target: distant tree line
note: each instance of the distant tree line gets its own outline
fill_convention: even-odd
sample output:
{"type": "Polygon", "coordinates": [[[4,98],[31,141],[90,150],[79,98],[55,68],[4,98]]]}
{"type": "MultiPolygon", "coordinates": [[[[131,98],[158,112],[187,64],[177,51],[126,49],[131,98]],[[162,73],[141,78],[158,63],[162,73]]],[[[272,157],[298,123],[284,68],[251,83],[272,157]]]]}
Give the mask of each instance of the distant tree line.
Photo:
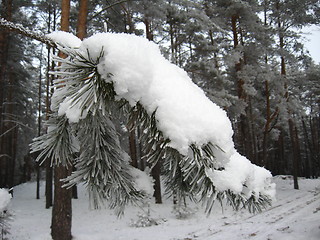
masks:
{"type": "MultiPolygon", "coordinates": [[[[227,111],[234,128],[234,139],[237,149],[254,163],[267,168],[274,174],[293,174],[296,180],[299,175],[313,179],[320,175],[319,137],[320,133],[320,65],[314,62],[303,44],[303,36],[300,31],[304,27],[320,23],[320,4],[318,0],[187,0],[183,1],[177,0],[113,0],[101,1],[97,0],[45,1],[2,0],[0,7],[0,14],[2,18],[43,33],[49,33],[59,29],[72,32],[81,39],[98,32],[124,32],[143,36],[159,44],[164,55],[172,62],[185,69],[196,84],[202,88],[210,99],[227,111]]],[[[29,153],[29,145],[33,138],[47,131],[44,122],[50,112],[50,102],[52,78],[49,73],[55,66],[51,58],[51,53],[56,53],[54,48],[13,32],[0,26],[0,186],[10,188],[35,176],[40,179],[41,168],[34,161],[35,156],[29,153]]],[[[123,126],[123,121],[119,118],[118,126],[123,146],[127,147],[133,166],[143,169],[147,166],[144,157],[144,145],[140,126],[133,121],[127,126],[123,126]]],[[[47,207],[52,206],[52,169],[49,160],[45,162],[47,207]]],[[[162,202],[160,185],[161,161],[151,170],[155,181],[155,197],[157,204],[162,202]]],[[[55,176],[59,178],[67,176],[69,172],[62,169],[56,170],[55,176]]],[[[295,189],[299,183],[295,180],[295,189]]]]}
{"type": "MultiPolygon", "coordinates": [[[[88,1],[86,21],[80,21],[77,26],[79,1],[71,1],[70,16],[70,31],[83,38],[87,28],[89,36],[96,32],[106,31],[113,32],[124,32],[142,35],[160,45],[164,55],[174,63],[184,68],[198,85],[204,89],[209,97],[227,111],[233,123],[235,131],[234,139],[238,150],[258,165],[265,166],[275,174],[294,174],[298,176],[313,177],[319,176],[320,167],[319,152],[319,66],[312,59],[303,45],[303,38],[300,32],[301,28],[319,23],[319,2],[315,0],[291,1],[276,0],[228,1],[179,1],[171,0],[143,1],[113,1],[88,1]],[[85,26],[84,30],[79,30],[80,25],[85,26]]],[[[0,187],[11,187],[18,183],[29,179],[36,166],[28,152],[28,145],[33,137],[45,131],[43,123],[49,110],[50,87],[50,76],[48,72],[54,67],[50,57],[52,48],[40,45],[33,40],[1,27],[0,32],[0,107],[1,113],[0,124],[0,187]]],[[[1,14],[3,18],[46,33],[60,29],[61,6],[60,1],[35,1],[31,2],[4,0],[1,3],[1,14]]],[[[129,128],[128,137],[128,147],[132,160],[132,164],[143,169],[146,165],[143,161],[143,153],[139,139],[139,127],[129,128]]],[[[154,175],[159,175],[160,165],[154,168],[154,175]]]]}

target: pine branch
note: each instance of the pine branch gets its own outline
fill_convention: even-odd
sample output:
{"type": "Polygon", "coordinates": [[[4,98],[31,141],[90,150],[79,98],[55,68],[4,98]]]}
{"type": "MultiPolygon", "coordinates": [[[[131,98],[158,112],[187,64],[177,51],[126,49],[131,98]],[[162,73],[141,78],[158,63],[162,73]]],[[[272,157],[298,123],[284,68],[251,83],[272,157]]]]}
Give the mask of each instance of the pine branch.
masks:
{"type": "Polygon", "coordinates": [[[125,206],[130,202],[137,202],[143,198],[143,194],[135,189],[133,179],[129,172],[132,167],[129,163],[129,157],[121,148],[117,133],[113,124],[109,118],[101,113],[101,111],[97,111],[94,115],[90,114],[78,124],[78,138],[81,139],[80,146],[80,155],[75,165],[77,170],[73,174],[65,180],[68,182],[65,186],[71,186],[81,181],[85,181],[95,208],[99,207],[104,200],[108,200],[110,208],[117,210],[118,215],[122,214],[125,206]]]}
{"type": "Polygon", "coordinates": [[[12,32],[15,32],[39,41],[51,47],[57,48],[57,46],[52,40],[48,38],[43,34],[42,33],[33,31],[28,28],[25,27],[20,24],[18,24],[8,21],[3,18],[0,18],[0,27],[4,28],[12,32]]]}
{"type": "MultiPolygon", "coordinates": [[[[32,145],[33,151],[42,150],[38,158],[50,156],[55,160],[61,155],[63,161],[68,153],[72,158],[75,151],[79,151],[79,157],[75,159],[76,171],[71,176],[66,179],[65,187],[70,187],[79,182],[84,182],[87,186],[92,201],[95,208],[99,207],[106,200],[108,200],[110,208],[117,210],[118,215],[122,214],[126,204],[130,202],[137,202],[144,197],[143,193],[136,190],[134,184],[135,184],[131,175],[129,161],[119,143],[118,136],[113,124],[109,118],[111,109],[114,104],[114,99],[115,93],[112,84],[106,82],[102,79],[97,71],[97,65],[103,55],[103,48],[100,55],[94,58],[87,52],[81,52],[74,49],[63,46],[58,46],[58,48],[69,56],[66,58],[54,57],[55,61],[61,63],[55,72],[51,72],[57,77],[54,81],[53,109],[56,114],[50,121],[54,121],[62,118],[65,122],[66,128],[60,127],[54,127],[52,131],[36,140],[32,145]],[[67,142],[69,136],[70,139],[78,139],[79,149],[69,147],[74,145],[72,141],[67,142]],[[75,119],[71,120],[67,112],[68,110],[75,119]],[[65,112],[59,113],[61,106],[65,109],[65,112]],[[62,145],[55,146],[62,141],[62,145]],[[75,117],[75,113],[80,114],[75,117]],[[58,112],[61,116],[57,116],[58,112]],[[56,152],[58,156],[54,155],[56,152]]],[[[62,161],[59,159],[52,164],[58,164],[62,161]]]]}
{"type": "MultiPolygon", "coordinates": [[[[39,156],[50,156],[57,160],[54,164],[67,161],[76,150],[73,144],[74,138],[79,139],[80,149],[80,155],[76,162],[77,171],[72,174],[67,180],[66,186],[71,186],[82,180],[87,184],[96,208],[105,199],[109,200],[110,207],[118,209],[118,213],[122,213],[124,206],[131,201],[136,202],[142,198],[143,194],[135,189],[132,179],[128,157],[123,151],[120,146],[117,134],[111,121],[112,105],[123,103],[125,107],[130,105],[124,100],[116,100],[116,95],[112,81],[112,73],[108,74],[107,79],[102,79],[98,71],[97,67],[104,52],[102,48],[99,56],[91,57],[89,50],[85,51],[64,46],[58,46],[59,49],[68,55],[66,59],[55,57],[54,60],[61,63],[60,67],[53,74],[57,76],[54,85],[56,89],[53,98],[53,104],[55,128],[45,136],[39,138],[33,146],[33,151],[42,150],[39,156]]],[[[187,156],[181,155],[177,150],[170,147],[170,139],[166,139],[157,127],[156,110],[151,114],[147,112],[141,104],[137,104],[129,109],[129,117],[127,126],[133,127],[138,124],[143,132],[140,139],[143,143],[144,157],[152,168],[158,161],[163,161],[165,180],[167,191],[175,191],[181,202],[187,196],[195,200],[201,200],[206,206],[206,210],[209,214],[217,199],[222,205],[224,199],[237,210],[241,208],[247,208],[251,211],[259,211],[271,202],[269,198],[260,193],[251,193],[248,197],[243,193],[234,193],[230,190],[218,191],[209,173],[216,171],[224,171],[225,163],[216,158],[214,154],[219,147],[211,143],[200,146],[195,143],[189,146],[190,151],[187,156]]],[[[245,182],[242,189],[246,189],[245,182]]],[[[220,148],[218,152],[224,152],[220,148]]]]}
{"type": "Polygon", "coordinates": [[[222,151],[219,147],[211,143],[201,146],[194,144],[190,144],[191,155],[187,156],[183,156],[175,149],[168,146],[170,139],[164,139],[162,132],[157,129],[155,116],[156,111],[150,116],[139,102],[135,107],[131,108],[129,112],[129,116],[128,125],[132,127],[139,124],[143,133],[140,140],[143,144],[144,159],[150,164],[151,168],[159,161],[163,161],[163,170],[162,172],[166,189],[166,193],[169,197],[175,194],[179,203],[184,202],[186,197],[196,201],[202,201],[205,205],[205,209],[208,214],[210,213],[216,200],[222,204],[224,199],[236,210],[243,208],[247,208],[251,212],[260,212],[264,208],[271,204],[271,200],[266,196],[260,194],[257,200],[253,192],[249,198],[242,194],[235,194],[229,190],[223,191],[218,191],[211,180],[207,175],[206,171],[210,169],[223,171],[225,167],[214,157],[214,149],[217,148],[222,151]]]}
{"type": "Polygon", "coordinates": [[[48,132],[40,137],[35,138],[31,146],[31,152],[40,152],[36,160],[41,162],[41,164],[47,159],[51,159],[51,165],[55,165],[57,166],[61,164],[65,166],[70,166],[73,161],[73,157],[74,153],[78,151],[77,147],[75,145],[75,137],[72,131],[70,124],[68,123],[68,119],[64,116],[60,117],[56,115],[51,115],[51,116],[47,123],[48,125],[48,132]]]}

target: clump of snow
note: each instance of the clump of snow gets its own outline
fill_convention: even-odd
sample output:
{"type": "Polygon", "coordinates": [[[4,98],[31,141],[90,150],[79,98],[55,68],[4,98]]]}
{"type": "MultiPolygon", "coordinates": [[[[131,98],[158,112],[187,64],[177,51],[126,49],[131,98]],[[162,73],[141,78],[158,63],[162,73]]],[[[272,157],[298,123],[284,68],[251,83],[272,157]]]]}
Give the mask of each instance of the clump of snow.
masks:
{"type": "Polygon", "coordinates": [[[237,194],[241,193],[249,197],[254,194],[257,199],[260,193],[274,198],[275,194],[275,184],[271,182],[271,173],[265,169],[257,166],[251,163],[246,157],[242,156],[238,153],[234,153],[231,157],[229,162],[225,165],[225,169],[221,170],[207,169],[206,173],[218,190],[221,191],[228,189],[237,194]]]}
{"type": "Polygon", "coordinates": [[[58,43],[63,46],[71,48],[79,48],[82,42],[79,38],[75,36],[71,33],[63,31],[56,31],[46,35],[48,38],[57,43],[58,43]]]}
{"type": "Polygon", "coordinates": [[[147,167],[146,171],[142,171],[136,168],[130,168],[130,172],[132,176],[134,179],[135,187],[138,191],[142,191],[146,193],[147,195],[152,196],[154,191],[153,184],[154,180],[153,179],[148,172],[148,168],[147,167]]]}
{"type": "Polygon", "coordinates": [[[181,154],[187,155],[190,144],[195,144],[199,146],[211,142],[219,146],[223,151],[216,150],[218,157],[228,159],[234,152],[234,145],[232,139],[233,131],[229,120],[225,111],[209,100],[201,89],[194,84],[186,72],[182,69],[166,60],[161,54],[157,45],[141,37],[127,34],[117,34],[101,33],[84,40],[79,50],[85,54],[88,48],[91,58],[98,58],[103,50],[105,54],[98,65],[98,71],[105,80],[113,82],[115,91],[119,99],[124,98],[133,106],[139,102],[151,114],[156,111],[157,128],[164,134],[164,137],[171,140],[170,146],[178,150],[181,154]]]}
{"type": "Polygon", "coordinates": [[[5,189],[0,188],[0,214],[7,209],[8,205],[9,205],[11,198],[11,194],[5,189]]]}
{"type": "Polygon", "coordinates": [[[58,115],[61,116],[65,114],[67,117],[70,123],[75,123],[79,122],[79,119],[84,119],[86,116],[88,112],[86,111],[82,111],[81,106],[82,102],[80,101],[76,103],[74,103],[72,98],[68,97],[60,104],[60,106],[58,111],[58,115]]]}

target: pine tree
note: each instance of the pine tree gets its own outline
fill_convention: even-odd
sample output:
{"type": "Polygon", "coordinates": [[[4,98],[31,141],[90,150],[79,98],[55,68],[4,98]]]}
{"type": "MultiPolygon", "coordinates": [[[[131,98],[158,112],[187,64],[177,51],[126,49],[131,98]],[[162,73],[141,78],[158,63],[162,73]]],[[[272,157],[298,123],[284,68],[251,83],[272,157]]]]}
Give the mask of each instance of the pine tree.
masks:
{"type": "MultiPolygon", "coordinates": [[[[36,109],[31,103],[31,98],[36,98],[36,85],[34,80],[36,74],[32,65],[30,51],[37,55],[37,50],[34,44],[30,40],[18,35],[12,34],[9,29],[0,28],[0,49],[1,61],[0,65],[1,71],[0,83],[1,87],[0,94],[0,164],[0,186],[7,187],[11,187],[20,182],[21,174],[19,171],[20,167],[22,168],[24,156],[28,154],[28,145],[35,134],[35,115],[36,109]]],[[[32,24],[32,18],[28,18],[25,13],[20,10],[24,7],[29,7],[30,3],[18,1],[13,4],[12,1],[3,1],[1,10],[3,10],[2,15],[8,19],[32,24]],[[26,21],[27,17],[30,21],[26,21]]]]}
{"type": "MultiPolygon", "coordinates": [[[[72,168],[72,164],[69,162],[63,162],[63,164],[54,164],[54,201],[52,211],[51,231],[51,235],[54,240],[68,240],[72,239],[71,229],[72,221],[72,193],[71,189],[63,188],[61,180],[67,177],[71,174],[72,168]]],[[[61,31],[69,31],[70,0],[62,0],[61,5],[61,31]]],[[[66,140],[68,145],[68,140],[64,138],[67,137],[62,134],[59,138],[61,137],[61,142],[58,144],[63,144],[66,140]]],[[[59,55],[62,58],[66,56],[60,50],[59,55]]],[[[63,158],[72,158],[72,154],[69,154],[63,158]]],[[[48,156],[47,159],[53,159],[48,156]]]]}

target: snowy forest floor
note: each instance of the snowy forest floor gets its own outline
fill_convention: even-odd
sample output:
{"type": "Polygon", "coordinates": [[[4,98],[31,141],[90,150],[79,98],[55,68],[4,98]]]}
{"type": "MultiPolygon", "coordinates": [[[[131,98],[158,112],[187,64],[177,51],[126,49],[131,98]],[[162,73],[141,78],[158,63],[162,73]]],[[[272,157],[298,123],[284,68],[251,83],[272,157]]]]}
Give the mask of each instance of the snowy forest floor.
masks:
{"type": "MultiPolygon", "coordinates": [[[[143,213],[139,207],[128,206],[125,211],[125,215],[118,219],[112,210],[106,209],[94,210],[90,209],[87,195],[84,187],[78,187],[79,199],[73,201],[73,215],[72,232],[75,240],[196,240],[240,240],[244,239],[257,240],[275,240],[279,239],[286,240],[320,240],[320,179],[299,179],[300,190],[294,190],[292,177],[276,176],[273,181],[277,184],[277,201],[269,208],[258,214],[251,214],[244,210],[237,212],[226,206],[223,210],[217,202],[210,216],[206,215],[201,205],[188,204],[195,212],[189,218],[179,220],[172,212],[172,200],[165,200],[165,204],[151,204],[151,217],[157,221],[158,225],[147,227],[133,227],[132,223],[138,221],[139,215],[143,213]]],[[[36,183],[24,183],[14,188],[14,195],[10,208],[13,215],[9,239],[20,240],[50,240],[51,209],[45,209],[44,195],[39,201],[35,199],[36,183]]],[[[44,192],[44,182],[40,189],[44,192]]]]}

